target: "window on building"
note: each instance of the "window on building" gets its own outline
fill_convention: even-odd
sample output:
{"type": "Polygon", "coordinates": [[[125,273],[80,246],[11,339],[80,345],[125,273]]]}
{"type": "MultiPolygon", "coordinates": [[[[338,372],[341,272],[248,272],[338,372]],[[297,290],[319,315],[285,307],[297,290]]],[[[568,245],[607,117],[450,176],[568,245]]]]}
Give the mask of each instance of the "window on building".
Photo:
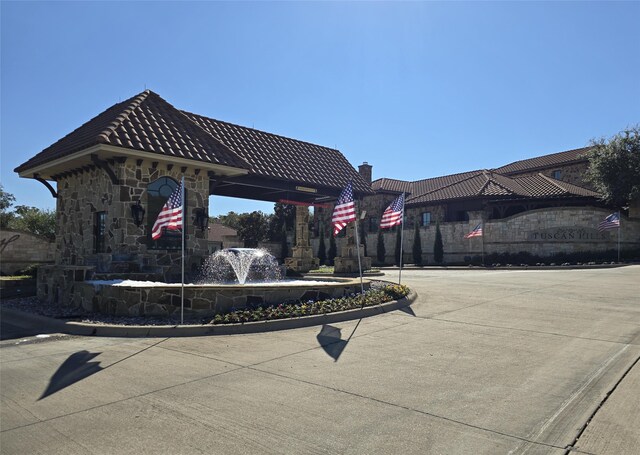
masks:
{"type": "Polygon", "coordinates": [[[552,174],[552,177],[555,179],[561,179],[562,175],[562,171],[560,170],[554,170],[552,174]]]}
{"type": "MultiPolygon", "coordinates": [[[[166,230],[158,240],[152,240],[151,235],[152,229],[160,211],[170,196],[178,185],[178,182],[169,177],[161,177],[148,185],[147,189],[148,199],[147,233],[149,248],[154,249],[173,250],[177,250],[181,249],[182,234],[181,231],[166,230]]],[[[186,193],[185,188],[185,199],[188,199],[186,193]]],[[[188,213],[186,206],[185,213],[188,213]]],[[[184,226],[188,225],[185,222],[184,226]]]]}
{"type": "Polygon", "coordinates": [[[95,212],[94,229],[94,253],[106,253],[106,244],[105,240],[106,230],[106,216],[107,216],[105,211],[95,212]]]}
{"type": "Polygon", "coordinates": [[[423,212],[421,215],[421,226],[427,226],[431,224],[431,212],[423,212]]]}
{"type": "Polygon", "coordinates": [[[369,217],[368,224],[368,232],[373,233],[377,232],[378,230],[378,218],[374,217],[369,217]]]}

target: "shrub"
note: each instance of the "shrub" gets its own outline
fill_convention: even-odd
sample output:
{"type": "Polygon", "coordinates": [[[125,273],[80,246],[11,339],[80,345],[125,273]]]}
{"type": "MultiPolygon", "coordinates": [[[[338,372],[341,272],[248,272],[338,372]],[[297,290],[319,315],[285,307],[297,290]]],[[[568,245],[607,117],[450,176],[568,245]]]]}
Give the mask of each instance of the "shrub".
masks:
{"type": "Polygon", "coordinates": [[[404,285],[393,284],[384,286],[378,289],[371,289],[362,294],[355,294],[342,298],[314,301],[286,303],[268,306],[260,306],[250,309],[235,310],[224,314],[217,314],[210,323],[217,324],[242,323],[255,321],[279,319],[329,313],[337,311],[344,311],[361,307],[378,305],[390,301],[399,299],[409,295],[410,289],[404,285]]]}
{"type": "Polygon", "coordinates": [[[436,231],[434,245],[434,261],[439,264],[443,263],[444,258],[444,254],[442,237],[439,224],[437,220],[436,225],[436,231]]]}

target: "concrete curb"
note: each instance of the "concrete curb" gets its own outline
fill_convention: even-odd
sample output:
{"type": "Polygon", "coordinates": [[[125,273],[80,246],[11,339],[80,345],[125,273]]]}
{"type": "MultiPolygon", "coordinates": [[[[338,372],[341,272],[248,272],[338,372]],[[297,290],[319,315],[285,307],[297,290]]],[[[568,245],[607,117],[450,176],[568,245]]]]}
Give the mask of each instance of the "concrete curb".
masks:
{"type": "MultiPolygon", "coordinates": [[[[488,266],[484,267],[478,266],[425,266],[421,267],[413,266],[403,267],[403,271],[408,270],[439,271],[447,270],[466,271],[493,271],[528,270],[532,271],[543,270],[563,270],[586,269],[619,268],[634,265],[636,263],[618,263],[614,264],[572,265],[564,266],[560,265],[550,266],[552,265],[540,266],[533,265],[529,266],[511,266],[509,267],[504,265],[499,267],[488,266]]],[[[399,267],[381,267],[380,270],[384,272],[398,272],[399,267]]]]}
{"type": "Polygon", "coordinates": [[[14,321],[30,322],[41,325],[49,331],[58,331],[66,334],[90,336],[119,337],[179,337],[244,334],[283,330],[313,326],[333,323],[364,318],[390,312],[408,306],[416,300],[418,294],[412,290],[409,295],[402,299],[375,306],[339,312],[295,318],[253,322],[241,324],[201,325],[184,325],[132,326],[87,323],[67,321],[32,314],[9,308],[2,307],[2,317],[14,321]]]}

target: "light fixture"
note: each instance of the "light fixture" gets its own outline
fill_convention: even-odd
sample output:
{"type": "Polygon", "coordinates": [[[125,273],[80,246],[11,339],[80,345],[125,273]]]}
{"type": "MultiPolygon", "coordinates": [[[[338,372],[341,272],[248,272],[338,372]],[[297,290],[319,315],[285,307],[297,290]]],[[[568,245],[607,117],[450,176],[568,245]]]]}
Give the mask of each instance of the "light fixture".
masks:
{"type": "Polygon", "coordinates": [[[209,219],[206,212],[204,208],[195,208],[194,211],[194,215],[193,219],[194,221],[194,225],[204,231],[208,226],[209,219]]]}
{"type": "Polygon", "coordinates": [[[140,226],[144,220],[145,210],[141,205],[139,199],[136,204],[132,204],[131,207],[131,212],[133,220],[136,226],[140,226]]]}

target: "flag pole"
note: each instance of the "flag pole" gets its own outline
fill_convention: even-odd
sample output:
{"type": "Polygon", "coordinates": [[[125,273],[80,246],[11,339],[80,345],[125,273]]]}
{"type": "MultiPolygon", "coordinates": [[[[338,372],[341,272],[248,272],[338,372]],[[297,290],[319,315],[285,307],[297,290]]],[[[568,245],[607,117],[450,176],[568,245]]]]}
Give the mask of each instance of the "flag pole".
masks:
{"type": "Polygon", "coordinates": [[[181,324],[184,324],[184,267],[185,245],[185,229],[186,225],[185,220],[185,195],[184,178],[184,174],[182,177],[181,186],[182,218],[182,237],[181,260],[181,324]]]}
{"type": "Polygon", "coordinates": [[[404,205],[405,201],[405,194],[403,191],[402,198],[402,203],[403,203],[402,207],[401,222],[400,226],[401,232],[400,253],[399,262],[399,279],[398,283],[400,286],[401,282],[401,277],[403,261],[403,252],[404,220],[404,213],[405,209],[404,205]]]}
{"type": "Polygon", "coordinates": [[[360,279],[361,289],[361,293],[364,294],[363,280],[363,276],[361,264],[360,251],[359,230],[359,216],[356,216],[356,220],[354,221],[355,225],[355,232],[357,253],[360,279]]]}
{"type": "Polygon", "coordinates": [[[483,268],[485,266],[484,257],[484,232],[485,234],[484,227],[484,223],[482,220],[482,234],[481,239],[482,237],[481,250],[481,256],[482,264],[483,268]]]}
{"type": "Polygon", "coordinates": [[[620,252],[621,234],[622,220],[621,216],[621,212],[619,209],[618,214],[618,261],[616,262],[620,263],[620,252]]]}

